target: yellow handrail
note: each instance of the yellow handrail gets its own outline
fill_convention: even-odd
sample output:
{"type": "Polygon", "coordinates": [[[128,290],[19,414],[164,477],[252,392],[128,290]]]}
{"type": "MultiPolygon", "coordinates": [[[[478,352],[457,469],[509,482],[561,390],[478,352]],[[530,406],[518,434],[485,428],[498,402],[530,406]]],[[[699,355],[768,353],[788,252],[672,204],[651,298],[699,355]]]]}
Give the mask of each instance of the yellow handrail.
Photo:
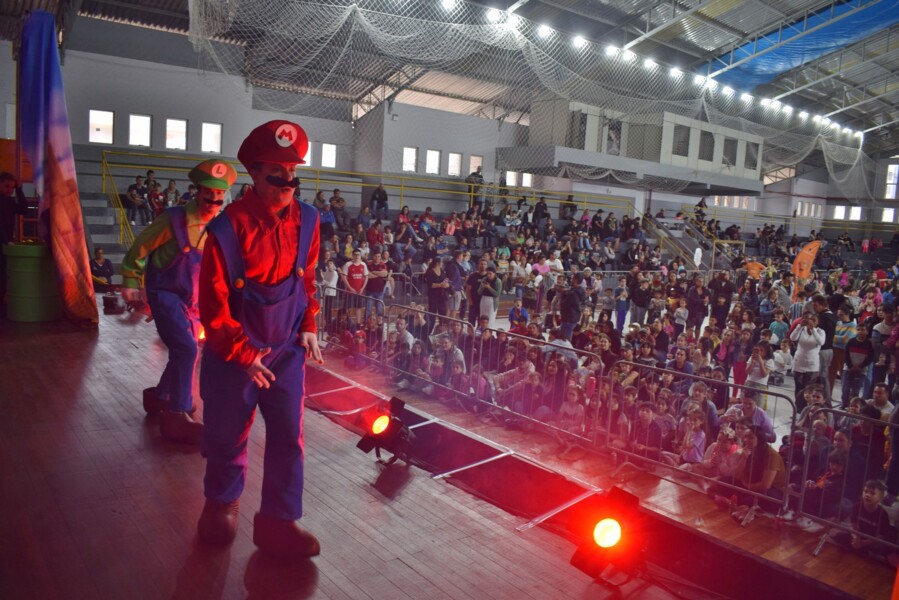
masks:
{"type": "MultiPolygon", "coordinates": [[[[302,180],[315,181],[315,190],[321,190],[326,186],[340,187],[349,183],[342,177],[377,179],[385,188],[399,194],[400,206],[404,205],[407,193],[436,192],[465,201],[466,206],[470,206],[475,195],[496,201],[503,199],[511,202],[523,195],[533,200],[542,196],[551,205],[567,202],[568,193],[551,190],[513,186],[502,187],[485,183],[476,194],[471,191],[471,184],[461,180],[449,180],[445,178],[433,178],[402,174],[369,173],[331,169],[317,169],[300,166],[297,170],[302,180]]],[[[194,163],[199,159],[195,156],[162,154],[116,150],[107,150],[103,152],[104,162],[109,169],[132,170],[144,170],[155,165],[146,163],[140,164],[121,161],[109,162],[107,158],[112,156],[162,160],[184,161],[194,163]]],[[[633,211],[630,200],[609,195],[578,193],[572,194],[574,202],[582,209],[614,209],[625,215],[633,211]]],[[[155,167],[159,170],[180,173],[189,172],[193,165],[189,167],[155,167]]],[[[238,161],[223,159],[233,165],[239,176],[249,176],[238,161]]],[[[359,181],[351,184],[362,189],[376,187],[379,183],[359,181]]]]}
{"type": "MultiPolygon", "coordinates": [[[[822,219],[800,216],[795,217],[762,213],[733,208],[710,206],[704,209],[707,219],[721,220],[724,225],[737,224],[743,229],[744,234],[748,232],[747,227],[760,228],[766,223],[771,224],[787,224],[805,226],[812,230],[833,230],[846,233],[855,232],[866,235],[870,232],[876,234],[882,234],[891,236],[896,229],[896,225],[892,223],[880,223],[868,221],[839,221],[835,224],[833,219],[822,219]],[[849,227],[853,222],[857,225],[849,227]]],[[[694,214],[695,205],[682,204],[681,211],[686,215],[692,218],[694,214]]]]}
{"type": "Polygon", "coordinates": [[[110,165],[107,160],[107,152],[104,151],[101,164],[101,188],[102,192],[107,194],[110,203],[113,208],[118,214],[119,228],[119,244],[126,248],[130,248],[134,241],[135,237],[131,228],[130,222],[127,218],[125,207],[121,204],[121,198],[116,188],[114,179],[111,174],[110,165]]]}

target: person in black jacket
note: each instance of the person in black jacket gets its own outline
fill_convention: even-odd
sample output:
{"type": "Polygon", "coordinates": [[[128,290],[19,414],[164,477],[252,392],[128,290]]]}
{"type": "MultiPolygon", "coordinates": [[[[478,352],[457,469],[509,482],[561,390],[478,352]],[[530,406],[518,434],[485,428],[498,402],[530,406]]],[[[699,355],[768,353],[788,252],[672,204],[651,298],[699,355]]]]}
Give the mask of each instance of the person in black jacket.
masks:
{"type": "Polygon", "coordinates": [[[579,273],[575,273],[571,279],[571,286],[562,293],[560,304],[560,315],[561,321],[560,328],[563,334],[564,338],[570,341],[574,330],[580,320],[584,305],[586,304],[587,299],[585,290],[583,286],[583,276],[579,273]]]}

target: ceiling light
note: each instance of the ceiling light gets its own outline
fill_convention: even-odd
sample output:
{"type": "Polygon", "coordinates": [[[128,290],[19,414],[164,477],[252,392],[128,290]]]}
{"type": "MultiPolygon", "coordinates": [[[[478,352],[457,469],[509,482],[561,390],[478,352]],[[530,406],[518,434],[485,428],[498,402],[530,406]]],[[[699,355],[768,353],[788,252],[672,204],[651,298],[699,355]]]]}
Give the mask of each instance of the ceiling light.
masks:
{"type": "Polygon", "coordinates": [[[727,96],[731,96],[734,94],[734,90],[730,86],[726,86],[722,89],[722,93],[727,96]]]}
{"type": "Polygon", "coordinates": [[[821,116],[816,114],[813,118],[813,122],[819,122],[823,119],[822,118],[821,116]]]}
{"type": "Polygon", "coordinates": [[[781,105],[781,103],[777,100],[772,99],[774,100],[771,101],[770,107],[775,110],[780,109],[781,105]]]}
{"type": "Polygon", "coordinates": [[[628,50],[624,50],[622,54],[623,59],[627,61],[631,61],[637,56],[632,51],[628,50]]]}
{"type": "Polygon", "coordinates": [[[644,68],[648,69],[652,69],[656,67],[657,65],[654,60],[650,58],[646,58],[643,63],[644,68]]]}
{"type": "Polygon", "coordinates": [[[785,114],[789,114],[793,112],[793,107],[789,105],[783,105],[782,110],[785,114]]]}
{"type": "Polygon", "coordinates": [[[741,96],[741,100],[745,102],[751,102],[753,98],[749,93],[742,93],[741,96]]]}
{"type": "Polygon", "coordinates": [[[543,24],[538,27],[537,33],[540,38],[547,38],[552,34],[553,30],[548,26],[543,24]]]}
{"type": "Polygon", "coordinates": [[[852,129],[848,127],[844,127],[843,129],[843,133],[850,134],[852,133],[852,129]]]}
{"type": "Polygon", "coordinates": [[[487,19],[492,23],[496,23],[500,21],[502,17],[502,13],[498,9],[492,8],[487,11],[487,19]]]}
{"type": "Polygon", "coordinates": [[[798,116],[799,116],[800,119],[805,120],[809,117],[809,113],[806,111],[801,111],[798,116]]]}
{"type": "Polygon", "coordinates": [[[605,52],[607,56],[612,56],[616,55],[619,51],[618,47],[612,46],[608,46],[605,48],[605,52]]]}
{"type": "Polygon", "coordinates": [[[705,83],[706,79],[704,76],[700,75],[695,75],[693,81],[696,85],[701,85],[705,83]]]}
{"type": "Polygon", "coordinates": [[[575,48],[582,48],[587,44],[587,40],[583,37],[581,36],[577,36],[573,38],[572,43],[575,48]]]}
{"type": "Polygon", "coordinates": [[[764,107],[768,107],[771,103],[772,102],[771,99],[767,98],[763,98],[760,103],[764,107]]]}
{"type": "Polygon", "coordinates": [[[448,11],[454,9],[456,4],[456,0],[442,0],[441,4],[444,9],[448,11]]]}
{"type": "Polygon", "coordinates": [[[709,89],[713,90],[717,89],[718,85],[717,81],[713,79],[710,78],[706,80],[706,87],[709,89]]]}
{"type": "Polygon", "coordinates": [[[516,29],[520,21],[520,17],[514,14],[508,13],[504,26],[508,29],[516,29]]]}
{"type": "Polygon", "coordinates": [[[684,73],[677,67],[672,67],[669,72],[670,76],[675,77],[679,77],[684,73]]]}
{"type": "Polygon", "coordinates": [[[863,133],[861,130],[857,130],[854,134],[855,137],[861,138],[863,137],[863,133]]]}

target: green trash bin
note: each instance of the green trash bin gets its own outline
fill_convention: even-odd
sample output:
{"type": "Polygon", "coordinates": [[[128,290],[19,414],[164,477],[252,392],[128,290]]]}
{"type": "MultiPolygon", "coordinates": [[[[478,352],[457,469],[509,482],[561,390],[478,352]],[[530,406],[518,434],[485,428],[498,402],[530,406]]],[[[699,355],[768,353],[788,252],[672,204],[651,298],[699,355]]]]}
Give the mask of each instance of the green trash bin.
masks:
{"type": "Polygon", "coordinates": [[[59,319],[62,314],[61,301],[53,261],[48,247],[43,244],[11,244],[3,246],[3,251],[6,256],[8,284],[7,289],[7,315],[10,320],[18,322],[41,322],[59,319]]]}

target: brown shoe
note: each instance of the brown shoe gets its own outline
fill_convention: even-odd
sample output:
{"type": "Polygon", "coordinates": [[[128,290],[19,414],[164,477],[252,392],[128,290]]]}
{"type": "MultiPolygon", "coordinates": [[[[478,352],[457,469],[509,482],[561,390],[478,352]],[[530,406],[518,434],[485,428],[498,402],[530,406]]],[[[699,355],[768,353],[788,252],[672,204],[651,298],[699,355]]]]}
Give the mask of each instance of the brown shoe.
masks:
{"type": "Polygon", "coordinates": [[[320,552],[320,544],[316,537],[303,529],[294,521],[278,519],[257,513],[254,519],[253,542],[263,552],[278,558],[287,559],[296,559],[317,556],[320,552]]]}
{"type": "MultiPolygon", "coordinates": [[[[153,416],[157,415],[163,411],[168,410],[169,406],[167,401],[158,398],[155,387],[143,389],[143,407],[147,415],[153,416]]],[[[197,409],[197,405],[194,403],[187,414],[194,415],[197,409]]]]}
{"type": "Polygon", "coordinates": [[[225,504],[214,502],[207,499],[197,526],[198,537],[201,541],[212,544],[228,544],[235,538],[237,530],[239,513],[239,501],[235,501],[225,504]]]}
{"type": "Polygon", "coordinates": [[[160,431],[163,437],[176,442],[197,445],[202,440],[204,425],[199,422],[192,419],[188,413],[184,412],[169,411],[167,410],[160,413],[160,431]]]}
{"type": "Polygon", "coordinates": [[[167,409],[168,407],[166,402],[158,398],[155,387],[143,389],[143,408],[148,415],[155,415],[167,409]]]}

